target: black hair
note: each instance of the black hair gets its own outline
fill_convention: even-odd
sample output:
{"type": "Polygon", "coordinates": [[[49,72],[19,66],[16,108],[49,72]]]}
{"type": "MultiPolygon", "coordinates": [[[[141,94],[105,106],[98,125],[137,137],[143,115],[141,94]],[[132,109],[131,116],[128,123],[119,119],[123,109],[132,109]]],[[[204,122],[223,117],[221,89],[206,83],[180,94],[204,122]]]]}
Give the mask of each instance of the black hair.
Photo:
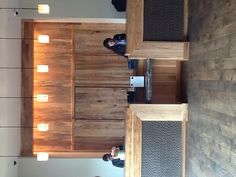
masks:
{"type": "Polygon", "coordinates": [[[105,161],[109,161],[111,157],[111,154],[106,154],[104,155],[103,156],[103,160],[105,161]]]}
{"type": "Polygon", "coordinates": [[[109,45],[109,41],[114,40],[112,38],[108,38],[103,41],[103,46],[109,49],[113,46],[111,46],[109,45]]]}

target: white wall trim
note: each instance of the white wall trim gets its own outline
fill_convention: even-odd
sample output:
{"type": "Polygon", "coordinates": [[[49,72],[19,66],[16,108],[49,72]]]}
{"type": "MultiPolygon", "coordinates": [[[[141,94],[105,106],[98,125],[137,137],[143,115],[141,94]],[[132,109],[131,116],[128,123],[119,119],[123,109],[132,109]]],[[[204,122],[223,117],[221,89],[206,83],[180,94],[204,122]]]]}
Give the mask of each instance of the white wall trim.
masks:
{"type": "Polygon", "coordinates": [[[124,18],[56,18],[44,19],[37,18],[33,19],[23,19],[24,21],[43,22],[49,22],[66,23],[113,23],[126,24],[126,19],[124,18]]]}

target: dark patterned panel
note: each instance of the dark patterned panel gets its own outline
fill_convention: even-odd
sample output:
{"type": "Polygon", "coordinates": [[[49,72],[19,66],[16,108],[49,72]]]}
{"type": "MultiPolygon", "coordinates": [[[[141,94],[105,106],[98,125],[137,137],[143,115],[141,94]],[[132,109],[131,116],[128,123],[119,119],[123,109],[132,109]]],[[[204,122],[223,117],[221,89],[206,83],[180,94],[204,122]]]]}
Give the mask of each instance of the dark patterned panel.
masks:
{"type": "Polygon", "coordinates": [[[181,122],[142,122],[142,140],[143,138],[142,147],[142,177],[181,177],[181,165],[182,161],[181,150],[181,133],[182,129],[181,122]]]}
{"type": "Polygon", "coordinates": [[[183,31],[184,9],[184,0],[144,0],[144,41],[182,41],[183,39],[183,31]]]}

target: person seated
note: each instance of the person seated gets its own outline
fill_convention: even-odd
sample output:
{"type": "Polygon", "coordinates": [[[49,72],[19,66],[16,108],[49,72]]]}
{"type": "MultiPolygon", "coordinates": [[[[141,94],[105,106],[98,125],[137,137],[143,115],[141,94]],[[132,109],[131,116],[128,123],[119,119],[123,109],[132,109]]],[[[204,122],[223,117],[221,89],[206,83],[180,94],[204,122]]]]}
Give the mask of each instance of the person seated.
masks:
{"type": "Polygon", "coordinates": [[[113,166],[117,167],[122,168],[124,167],[125,155],[125,153],[123,149],[123,146],[118,146],[120,147],[112,147],[111,152],[112,153],[106,154],[104,155],[103,158],[104,161],[108,161],[112,160],[111,161],[113,165],[113,166]]]}
{"type": "Polygon", "coordinates": [[[122,34],[117,34],[112,37],[114,38],[108,38],[104,40],[103,45],[105,47],[111,50],[115,53],[119,55],[124,56],[126,52],[126,34],[124,33],[120,33],[122,34]]]}

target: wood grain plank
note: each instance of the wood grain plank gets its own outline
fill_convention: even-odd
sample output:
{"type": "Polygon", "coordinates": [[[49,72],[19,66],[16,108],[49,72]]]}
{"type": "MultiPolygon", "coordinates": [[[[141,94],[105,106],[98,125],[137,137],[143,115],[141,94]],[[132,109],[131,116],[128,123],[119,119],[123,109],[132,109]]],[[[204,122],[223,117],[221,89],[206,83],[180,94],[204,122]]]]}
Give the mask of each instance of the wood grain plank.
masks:
{"type": "MultiPolygon", "coordinates": [[[[93,137],[79,136],[75,136],[75,150],[96,151],[94,150],[101,151],[106,151],[106,153],[110,152],[111,148],[115,146],[119,146],[124,144],[124,138],[122,137],[106,137],[108,136],[102,137],[93,137]]],[[[101,155],[100,158],[102,157],[101,155]]]]}
{"type": "Polygon", "coordinates": [[[83,88],[77,87],[76,90],[76,109],[75,111],[76,119],[84,118],[97,120],[100,119],[121,119],[121,120],[125,118],[125,111],[127,104],[127,99],[126,92],[127,91],[122,88],[83,88]]]}
{"type": "MultiPolygon", "coordinates": [[[[22,98],[21,107],[22,111],[21,112],[21,126],[24,127],[32,127],[33,125],[33,113],[34,115],[33,108],[33,99],[23,97],[32,97],[33,95],[33,79],[34,75],[33,70],[23,69],[21,72],[21,94],[22,98]]],[[[33,42],[29,40],[22,40],[21,57],[21,64],[23,68],[33,68],[34,63],[33,58],[33,42]]],[[[33,130],[28,128],[26,129],[22,129],[21,134],[21,141],[22,139],[21,148],[21,154],[24,155],[28,155],[32,154],[33,142],[33,130]]],[[[25,22],[22,22],[22,37],[26,36],[30,38],[33,38],[33,32],[34,24],[25,22]]]]}
{"type": "Polygon", "coordinates": [[[137,117],[141,119],[143,121],[183,121],[184,118],[183,115],[186,111],[187,108],[185,104],[159,104],[155,105],[155,104],[150,105],[140,104],[131,104],[130,107],[137,117]]]}
{"type": "Polygon", "coordinates": [[[75,75],[76,73],[76,78],[75,82],[76,86],[95,86],[112,87],[112,85],[116,86],[117,87],[124,87],[128,88],[129,86],[129,77],[132,73],[132,70],[128,70],[127,67],[127,61],[124,57],[116,56],[118,55],[106,56],[92,56],[94,55],[89,56],[77,55],[76,58],[76,70],[75,75]]]}
{"type": "Polygon", "coordinates": [[[127,13],[126,11],[127,17],[126,29],[127,39],[127,46],[126,50],[127,56],[131,56],[133,53],[133,51],[141,45],[143,41],[143,27],[144,21],[143,23],[144,7],[144,1],[142,0],[128,0],[127,3],[127,13]]]}
{"type": "Polygon", "coordinates": [[[129,57],[131,58],[140,59],[144,59],[149,58],[161,60],[188,60],[188,43],[184,42],[158,42],[148,41],[144,41],[140,46],[140,47],[135,49],[130,55],[129,57]]]}
{"type": "Polygon", "coordinates": [[[111,120],[98,120],[96,121],[92,120],[76,120],[75,123],[75,136],[86,137],[123,137],[124,135],[124,120],[116,120],[118,121],[111,120]],[[97,128],[94,128],[95,127],[97,128]],[[92,130],[94,131],[91,131],[92,130]]]}

